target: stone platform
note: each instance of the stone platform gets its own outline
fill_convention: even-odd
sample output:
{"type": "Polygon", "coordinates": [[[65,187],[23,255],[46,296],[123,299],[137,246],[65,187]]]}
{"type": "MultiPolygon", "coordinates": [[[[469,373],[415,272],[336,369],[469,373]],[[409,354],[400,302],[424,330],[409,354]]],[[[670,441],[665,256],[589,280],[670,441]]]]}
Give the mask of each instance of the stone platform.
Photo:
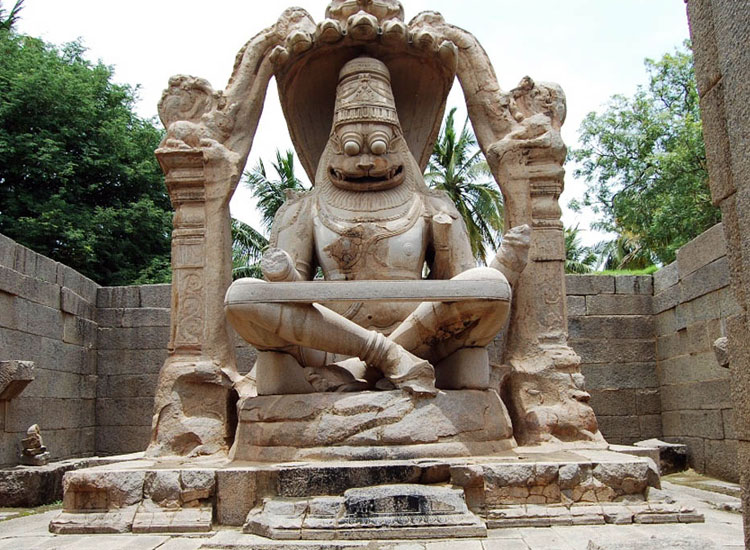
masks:
{"type": "Polygon", "coordinates": [[[702,521],[700,514],[676,504],[647,498],[650,490],[660,482],[652,459],[604,450],[565,450],[551,447],[514,448],[490,457],[365,461],[302,462],[278,464],[193,459],[181,461],[141,460],[71,472],[65,476],[64,511],[49,524],[54,533],[205,532],[217,526],[243,526],[245,532],[286,539],[361,539],[382,537],[386,529],[390,538],[421,538],[445,537],[448,531],[457,536],[480,536],[487,529],[510,527],[618,523],[670,523],[702,521]]]}
{"type": "Polygon", "coordinates": [[[492,455],[515,447],[511,421],[505,406],[494,390],[460,390],[442,391],[433,399],[422,399],[397,390],[350,393],[327,393],[257,396],[242,399],[238,405],[239,419],[236,441],[229,456],[235,460],[274,462],[297,460],[373,460],[492,455]]]}

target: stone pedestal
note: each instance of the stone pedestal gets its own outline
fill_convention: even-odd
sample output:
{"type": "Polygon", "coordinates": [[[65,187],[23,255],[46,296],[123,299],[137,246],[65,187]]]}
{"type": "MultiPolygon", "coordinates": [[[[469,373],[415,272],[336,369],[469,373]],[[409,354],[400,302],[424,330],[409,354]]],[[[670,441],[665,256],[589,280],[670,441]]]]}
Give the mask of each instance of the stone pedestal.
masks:
{"type": "Polygon", "coordinates": [[[374,532],[383,528],[390,538],[482,536],[486,529],[562,525],[680,522],[703,521],[702,517],[680,504],[649,500],[649,487],[660,485],[655,464],[647,458],[600,450],[561,450],[560,445],[510,449],[491,456],[389,460],[306,462],[266,464],[210,459],[144,459],[66,473],[63,512],[50,523],[50,530],[57,533],[168,532],[205,532],[212,524],[241,527],[247,531],[275,538],[340,539],[368,539],[386,535],[374,532]]]}
{"type": "Polygon", "coordinates": [[[469,390],[441,391],[435,399],[421,399],[398,390],[381,392],[331,393],[250,397],[240,401],[237,436],[229,457],[238,460],[271,462],[332,459],[367,460],[491,455],[515,447],[510,419],[505,407],[494,390],[469,390]]]}

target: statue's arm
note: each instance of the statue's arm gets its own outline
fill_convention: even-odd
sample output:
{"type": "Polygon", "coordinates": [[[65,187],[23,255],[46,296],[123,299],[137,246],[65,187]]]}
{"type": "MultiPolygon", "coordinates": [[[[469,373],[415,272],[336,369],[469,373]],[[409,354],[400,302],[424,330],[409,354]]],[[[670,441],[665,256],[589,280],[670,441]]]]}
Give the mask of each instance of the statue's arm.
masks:
{"type": "Polygon", "coordinates": [[[264,254],[261,264],[261,268],[266,279],[272,282],[310,280],[314,277],[316,268],[314,261],[314,240],[311,202],[309,197],[303,195],[299,197],[291,197],[278,211],[273,222],[271,238],[269,240],[269,247],[264,254]]]}
{"type": "Polygon", "coordinates": [[[455,206],[447,196],[441,195],[430,198],[431,206],[431,243],[434,254],[434,258],[430,266],[430,278],[441,280],[450,279],[463,272],[476,266],[476,262],[473,256],[467,230],[463,220],[455,206]]]}

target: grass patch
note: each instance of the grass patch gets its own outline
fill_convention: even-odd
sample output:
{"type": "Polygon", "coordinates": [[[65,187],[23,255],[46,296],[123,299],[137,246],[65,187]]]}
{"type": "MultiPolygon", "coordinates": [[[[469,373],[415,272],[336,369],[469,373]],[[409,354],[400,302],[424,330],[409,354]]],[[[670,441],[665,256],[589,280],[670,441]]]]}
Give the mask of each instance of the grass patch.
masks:
{"type": "Polygon", "coordinates": [[[646,268],[635,270],[605,270],[597,272],[592,272],[591,275],[608,275],[612,276],[623,275],[648,275],[652,274],[660,269],[660,267],[653,265],[646,268]]]}
{"type": "Polygon", "coordinates": [[[0,521],[6,521],[12,519],[29,516],[63,508],[62,507],[62,501],[59,500],[52,503],[30,508],[0,508],[0,513],[9,515],[0,519],[0,521]]]}

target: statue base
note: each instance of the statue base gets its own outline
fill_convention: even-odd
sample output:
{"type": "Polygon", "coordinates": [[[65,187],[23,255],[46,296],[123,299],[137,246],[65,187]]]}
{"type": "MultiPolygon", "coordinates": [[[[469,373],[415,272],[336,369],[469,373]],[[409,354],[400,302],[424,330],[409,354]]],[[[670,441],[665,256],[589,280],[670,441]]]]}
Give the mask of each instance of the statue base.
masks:
{"type": "MultiPolygon", "coordinates": [[[[605,450],[565,449],[555,444],[530,447],[519,447],[491,456],[398,460],[303,462],[272,464],[222,460],[210,457],[142,459],[68,472],[65,476],[63,511],[49,523],[53,533],[123,533],[205,532],[220,526],[243,527],[243,531],[277,539],[367,540],[387,536],[393,539],[483,537],[487,529],[567,525],[699,522],[704,518],[682,504],[662,501],[662,492],[649,493],[649,487],[660,486],[655,464],[650,458],[605,450]]],[[[642,448],[618,447],[618,451],[643,454],[642,448]]]]}
{"type": "Polygon", "coordinates": [[[261,462],[277,462],[303,460],[374,460],[476,456],[489,456],[516,447],[509,415],[495,390],[443,390],[434,398],[419,398],[400,390],[351,393],[324,393],[249,397],[239,400],[237,438],[230,453],[230,459],[261,462]]]}

